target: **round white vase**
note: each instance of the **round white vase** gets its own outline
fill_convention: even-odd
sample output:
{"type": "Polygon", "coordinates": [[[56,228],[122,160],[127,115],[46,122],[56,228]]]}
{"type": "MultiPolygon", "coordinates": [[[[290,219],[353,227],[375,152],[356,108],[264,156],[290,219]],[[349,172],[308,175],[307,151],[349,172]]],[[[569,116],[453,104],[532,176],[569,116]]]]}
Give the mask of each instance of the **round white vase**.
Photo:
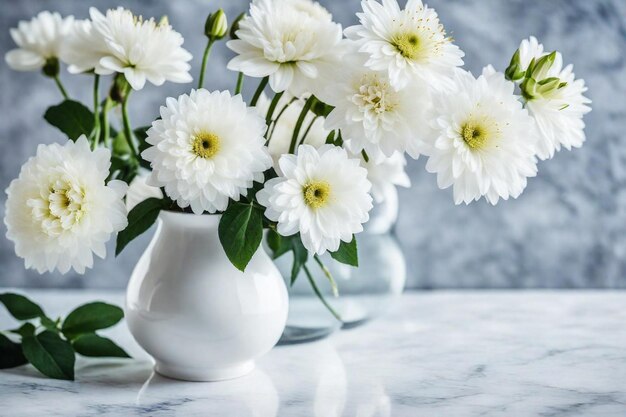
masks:
{"type": "Polygon", "coordinates": [[[125,313],[130,331],[136,340],[156,361],[155,370],[164,376],[191,381],[213,381],[234,378],[249,373],[254,367],[254,359],[268,352],[278,341],[286,323],[288,307],[288,295],[282,276],[264,250],[257,250],[244,272],[237,270],[228,259],[219,241],[218,234],[219,215],[197,215],[163,211],[160,215],[156,234],[135,268],[128,284],[125,313]]]}

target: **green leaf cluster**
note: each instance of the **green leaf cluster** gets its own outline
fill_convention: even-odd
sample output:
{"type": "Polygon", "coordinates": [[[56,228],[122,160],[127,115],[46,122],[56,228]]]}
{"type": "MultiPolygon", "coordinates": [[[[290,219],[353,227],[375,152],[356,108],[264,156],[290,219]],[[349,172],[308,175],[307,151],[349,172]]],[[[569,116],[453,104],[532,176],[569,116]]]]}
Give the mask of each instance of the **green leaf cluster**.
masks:
{"type": "Polygon", "coordinates": [[[69,380],[74,380],[74,367],[77,354],[90,357],[113,357],[126,358],[130,357],[124,350],[108,338],[98,335],[96,331],[114,326],[123,318],[123,311],[119,307],[102,302],[94,302],[83,305],[73,310],[64,320],[60,318],[54,320],[47,316],[41,307],[23,295],[12,293],[2,293],[0,297],[0,301],[14,318],[24,322],[19,328],[0,333],[0,369],[12,368],[30,363],[41,373],[51,378],[69,380]]]}

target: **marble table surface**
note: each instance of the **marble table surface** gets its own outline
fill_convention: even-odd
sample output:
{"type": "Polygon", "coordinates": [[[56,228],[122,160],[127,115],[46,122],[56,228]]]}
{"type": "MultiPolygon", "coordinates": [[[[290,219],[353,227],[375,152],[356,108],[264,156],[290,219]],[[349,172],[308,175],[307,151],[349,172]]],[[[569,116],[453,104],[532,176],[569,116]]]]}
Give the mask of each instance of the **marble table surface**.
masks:
{"type": "MultiPolygon", "coordinates": [[[[407,293],[384,317],[358,328],[337,333],[326,339],[308,344],[277,347],[258,361],[256,371],[242,378],[218,383],[188,383],[168,379],[153,373],[150,359],[135,343],[122,323],[106,333],[129,351],[135,359],[78,359],[75,382],[46,379],[29,366],[0,371],[0,416],[232,416],[287,417],[380,416],[503,416],[626,416],[626,293],[587,291],[480,291],[466,292],[440,291],[436,292],[407,293]]],[[[25,293],[40,302],[49,314],[65,314],[78,304],[97,299],[122,305],[122,292],[31,291],[25,293]]],[[[0,307],[0,329],[16,324],[0,307]]]]}

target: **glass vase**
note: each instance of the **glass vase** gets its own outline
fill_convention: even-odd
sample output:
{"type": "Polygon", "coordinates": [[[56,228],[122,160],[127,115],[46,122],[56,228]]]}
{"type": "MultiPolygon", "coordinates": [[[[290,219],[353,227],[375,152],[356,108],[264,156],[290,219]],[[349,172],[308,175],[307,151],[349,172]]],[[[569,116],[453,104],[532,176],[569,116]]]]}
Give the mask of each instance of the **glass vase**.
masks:
{"type": "Polygon", "coordinates": [[[311,256],[307,264],[320,291],[330,306],[340,316],[341,322],[336,318],[315,294],[305,274],[301,272],[295,283],[291,287],[288,282],[293,258],[290,252],[275,260],[276,265],[286,279],[290,298],[287,325],[279,343],[286,344],[298,343],[316,340],[327,336],[338,329],[355,327],[381,315],[403,291],[406,279],[406,261],[393,229],[398,213],[398,199],[395,187],[390,187],[383,203],[374,205],[364,231],[357,236],[359,267],[356,268],[339,263],[326,254],[321,257],[323,264],[329,269],[337,284],[339,296],[334,296],[329,279],[311,256]]]}

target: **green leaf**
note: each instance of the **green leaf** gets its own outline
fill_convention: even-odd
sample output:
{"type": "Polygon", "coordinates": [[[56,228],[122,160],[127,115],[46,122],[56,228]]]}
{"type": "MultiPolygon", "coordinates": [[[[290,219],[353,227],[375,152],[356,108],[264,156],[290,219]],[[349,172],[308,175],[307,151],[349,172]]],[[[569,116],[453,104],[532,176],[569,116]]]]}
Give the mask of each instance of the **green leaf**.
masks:
{"type": "Polygon", "coordinates": [[[341,241],[340,245],[337,251],[330,253],[332,258],[339,262],[356,267],[358,267],[358,255],[356,238],[353,236],[352,240],[348,243],[341,241]]]}
{"type": "Polygon", "coordinates": [[[141,155],[142,152],[152,146],[146,142],[147,134],[147,130],[152,126],[145,126],[136,128],[133,132],[138,142],[138,152],[140,156],[140,160],[139,162],[142,167],[147,169],[151,169],[150,163],[142,158],[141,155]]]}
{"type": "Polygon", "coordinates": [[[244,272],[247,265],[261,243],[263,232],[263,215],[260,209],[255,207],[251,204],[246,204],[234,203],[223,214],[219,225],[218,232],[220,241],[228,258],[235,267],[244,272]]]}
{"type": "Polygon", "coordinates": [[[294,236],[290,238],[293,254],[293,261],[290,282],[292,286],[295,282],[301,270],[305,265],[308,259],[308,252],[301,242],[300,234],[294,236]]]}
{"type": "Polygon", "coordinates": [[[292,250],[292,245],[290,237],[283,237],[273,229],[268,229],[267,239],[268,245],[272,252],[272,258],[275,259],[292,250]]]}
{"type": "Polygon", "coordinates": [[[82,334],[87,333],[91,333],[97,330],[107,328],[117,324],[123,318],[124,314],[122,309],[116,306],[102,302],[92,302],[78,307],[69,314],[63,323],[62,328],[63,334],[69,339],[73,339],[82,334]]]}
{"type": "Polygon", "coordinates": [[[27,320],[45,316],[45,315],[41,307],[22,295],[13,293],[4,293],[0,295],[0,302],[4,304],[4,305],[12,316],[19,320],[27,320]]]}
{"type": "Polygon", "coordinates": [[[69,380],[74,380],[74,374],[75,354],[71,344],[64,340],[57,334],[51,331],[45,331],[36,336],[32,335],[22,339],[22,351],[27,360],[38,370],[43,374],[51,378],[69,380]]]}
{"type": "Polygon", "coordinates": [[[57,332],[59,331],[58,324],[58,319],[56,322],[47,317],[41,317],[41,324],[45,329],[57,332]]]}
{"type": "Polygon", "coordinates": [[[27,322],[18,328],[10,331],[12,333],[17,334],[23,337],[23,338],[26,337],[34,335],[36,329],[34,325],[31,323],[27,322]]]}
{"type": "Polygon", "coordinates": [[[0,369],[6,369],[16,367],[28,363],[22,352],[20,344],[14,342],[1,333],[0,334],[0,369]]]}
{"type": "Polygon", "coordinates": [[[88,333],[80,336],[72,342],[72,344],[76,352],[84,356],[95,357],[112,357],[131,358],[124,350],[109,339],[98,335],[94,333],[88,333]]]}
{"type": "Polygon", "coordinates": [[[150,198],[136,205],[128,214],[128,226],[122,232],[118,233],[116,245],[116,256],[120,254],[125,247],[134,239],[150,228],[155,222],[158,217],[160,211],[165,207],[166,203],[164,199],[150,198]]]}
{"type": "Polygon", "coordinates": [[[55,106],[49,107],[44,115],[45,120],[52,125],[56,127],[68,136],[72,140],[77,140],[79,136],[83,134],[89,137],[94,127],[94,115],[89,109],[79,102],[71,100],[65,100],[60,104],[55,106]]]}

